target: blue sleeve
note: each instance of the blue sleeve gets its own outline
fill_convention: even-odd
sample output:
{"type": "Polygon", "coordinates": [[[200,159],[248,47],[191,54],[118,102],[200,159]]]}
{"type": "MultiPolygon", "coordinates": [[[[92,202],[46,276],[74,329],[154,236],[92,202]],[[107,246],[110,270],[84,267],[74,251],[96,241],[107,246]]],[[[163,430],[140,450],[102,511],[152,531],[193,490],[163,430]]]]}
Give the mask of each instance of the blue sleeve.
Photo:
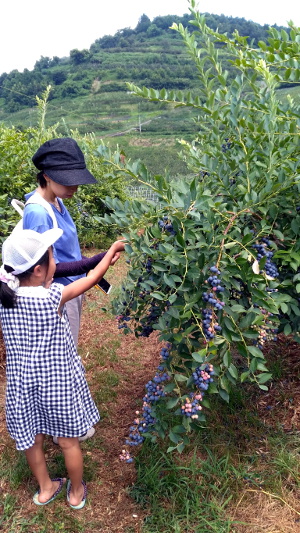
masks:
{"type": "Polygon", "coordinates": [[[32,204],[34,203],[25,205],[23,217],[23,229],[31,229],[37,232],[42,233],[48,230],[53,228],[53,222],[51,217],[48,213],[44,207],[38,204],[32,204]]]}

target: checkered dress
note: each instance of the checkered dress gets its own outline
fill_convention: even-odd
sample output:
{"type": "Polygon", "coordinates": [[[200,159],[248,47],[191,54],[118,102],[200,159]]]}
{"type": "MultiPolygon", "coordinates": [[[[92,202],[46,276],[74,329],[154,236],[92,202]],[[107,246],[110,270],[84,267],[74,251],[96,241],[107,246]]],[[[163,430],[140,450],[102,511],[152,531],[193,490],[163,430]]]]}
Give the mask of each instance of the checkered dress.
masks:
{"type": "Polygon", "coordinates": [[[0,315],[6,349],[7,369],[6,414],[8,431],[15,441],[18,450],[26,450],[34,444],[36,434],[40,433],[65,437],[77,437],[82,435],[100,419],[98,411],[92,399],[84,374],[84,369],[75,347],[71,333],[66,312],[60,317],[57,311],[61,302],[62,285],[53,283],[50,289],[39,287],[19,287],[18,292],[18,304],[14,309],[6,309],[0,303],[0,315]]]}

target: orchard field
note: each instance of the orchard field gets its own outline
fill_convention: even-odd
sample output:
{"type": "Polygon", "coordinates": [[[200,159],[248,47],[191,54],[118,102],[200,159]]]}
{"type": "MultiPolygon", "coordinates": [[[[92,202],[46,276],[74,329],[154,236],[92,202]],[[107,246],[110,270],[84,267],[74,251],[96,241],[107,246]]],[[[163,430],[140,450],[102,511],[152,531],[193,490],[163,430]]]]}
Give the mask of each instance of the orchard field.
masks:
{"type": "MultiPolygon", "coordinates": [[[[217,399],[211,412],[206,430],[198,434],[193,442],[180,456],[166,453],[167,446],[162,442],[144,445],[136,454],[135,464],[125,464],[118,459],[136,410],[140,408],[145,384],[152,378],[158,363],[161,344],[154,333],[148,338],[125,337],[118,329],[115,317],[100,310],[109,305],[106,297],[93,288],[86,297],[79,343],[80,353],[86,368],[88,381],[102,417],[93,439],[83,444],[85,476],[89,486],[88,504],[82,512],[69,511],[64,494],[53,504],[38,510],[31,500],[36,487],[23,456],[17,453],[5,427],[4,406],[5,375],[2,343],[1,348],[0,473],[1,531],[8,533],[54,533],[58,532],[75,533],[169,533],[174,532],[295,533],[300,530],[299,513],[299,436],[300,426],[299,405],[300,349],[291,339],[283,338],[268,346],[268,358],[275,378],[268,392],[239,388],[228,405],[217,399]]],[[[48,438],[46,446],[52,476],[65,474],[61,452],[48,438]]],[[[114,293],[124,278],[127,263],[122,259],[107,276],[114,287],[114,293]]]]}
{"type": "MultiPolygon", "coordinates": [[[[198,72],[199,94],[154,89],[128,84],[135,97],[196,111],[197,133],[192,141],[180,140],[178,155],[190,171],[186,178],[172,180],[162,175],[152,176],[141,161],[131,161],[117,148],[114,152],[91,136],[80,137],[78,132],[71,132],[81,143],[88,160],[88,166],[100,180],[94,192],[83,190],[70,207],[80,233],[81,242],[102,246],[117,234],[127,239],[125,256],[111,273],[115,288],[108,313],[103,312],[103,298],[92,290],[87,297],[80,346],[90,385],[103,416],[95,440],[84,444],[87,481],[92,488],[88,507],[81,516],[68,514],[63,499],[48,509],[33,514],[27,497],[34,485],[22,458],[11,449],[3,422],[2,463],[3,523],[7,531],[92,531],[219,533],[300,531],[299,477],[300,203],[300,104],[289,95],[279,99],[278,86],[299,83],[300,30],[291,24],[288,31],[271,28],[268,43],[261,42],[255,47],[237,33],[231,36],[211,30],[191,0],[190,9],[194,33],[174,24],[198,72]],[[134,182],[150,189],[158,201],[127,198],[126,187],[134,182]],[[239,73],[232,80],[219,56],[220,47],[239,73]],[[46,516],[48,529],[38,529],[46,516]]],[[[25,131],[1,128],[2,181],[0,230],[3,239],[15,221],[7,207],[9,199],[31,189],[34,175],[29,155],[40,142],[57,135],[57,125],[46,129],[44,125],[48,94],[38,101],[40,115],[38,128],[25,131]]],[[[48,453],[54,473],[61,467],[61,454],[49,443],[48,453]]]]}

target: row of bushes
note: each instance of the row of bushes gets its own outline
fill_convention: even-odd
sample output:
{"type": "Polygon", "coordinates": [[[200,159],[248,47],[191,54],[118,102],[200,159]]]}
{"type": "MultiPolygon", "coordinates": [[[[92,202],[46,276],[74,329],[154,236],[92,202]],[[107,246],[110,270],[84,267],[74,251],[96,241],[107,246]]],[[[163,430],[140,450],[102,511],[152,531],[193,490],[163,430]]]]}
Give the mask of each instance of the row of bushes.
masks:
{"type": "MultiPolygon", "coordinates": [[[[36,175],[37,171],[32,162],[31,157],[42,143],[49,139],[62,136],[59,132],[59,124],[45,128],[44,123],[47,95],[45,94],[43,99],[38,101],[40,116],[39,125],[22,131],[12,127],[0,126],[0,241],[5,239],[19,219],[18,215],[11,206],[11,199],[16,198],[24,201],[24,195],[36,187],[36,175]]],[[[126,199],[125,182],[121,174],[113,174],[109,165],[105,165],[103,158],[98,150],[99,143],[93,135],[81,135],[76,131],[71,131],[69,135],[76,139],[84,153],[88,168],[99,182],[94,186],[84,186],[80,187],[75,197],[68,201],[67,205],[77,226],[81,244],[85,246],[94,245],[101,246],[103,239],[112,236],[112,228],[104,228],[95,221],[94,216],[104,214],[106,209],[102,199],[108,196],[126,199]]],[[[120,157],[116,151],[115,158],[120,157]]]]}

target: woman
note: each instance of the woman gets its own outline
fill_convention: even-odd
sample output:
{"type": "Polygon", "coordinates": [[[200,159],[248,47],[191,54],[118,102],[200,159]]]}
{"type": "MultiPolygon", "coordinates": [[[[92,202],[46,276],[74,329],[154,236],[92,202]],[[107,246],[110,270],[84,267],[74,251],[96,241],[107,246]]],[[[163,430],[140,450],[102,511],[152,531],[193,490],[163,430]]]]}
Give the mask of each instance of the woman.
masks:
{"type": "MultiPolygon", "coordinates": [[[[56,138],[43,143],[31,159],[39,171],[37,176],[38,186],[37,190],[25,196],[27,201],[32,194],[39,195],[50,204],[57,221],[57,226],[63,230],[63,234],[55,243],[53,249],[56,264],[55,281],[66,286],[81,277],[94,268],[105,254],[99,254],[90,259],[82,258],[76,227],[62,200],[66,198],[71,198],[77,190],[79,185],[86,184],[93,184],[97,182],[93,175],[87,169],[83,153],[74,139],[70,138],[56,138]]],[[[23,229],[31,229],[41,233],[53,228],[53,219],[43,206],[38,203],[27,203],[24,210],[23,223],[23,229]]],[[[78,340],[82,302],[82,295],[67,302],[66,307],[72,333],[76,347],[78,340]]],[[[124,246],[120,245],[120,250],[116,252],[110,263],[112,265],[117,261],[124,246]]],[[[83,436],[80,440],[84,440],[95,432],[92,427],[88,435],[83,436]]]]}

